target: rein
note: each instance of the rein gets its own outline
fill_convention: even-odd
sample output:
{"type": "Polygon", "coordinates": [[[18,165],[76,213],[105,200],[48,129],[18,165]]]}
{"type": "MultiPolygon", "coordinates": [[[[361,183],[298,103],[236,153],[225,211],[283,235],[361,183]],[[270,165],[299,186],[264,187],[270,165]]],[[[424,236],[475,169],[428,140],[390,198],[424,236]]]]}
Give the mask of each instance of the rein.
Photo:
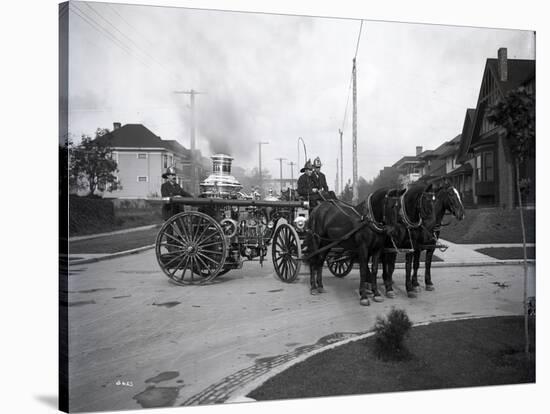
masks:
{"type": "MultiPolygon", "coordinates": [[[[334,199],[326,199],[320,191],[319,194],[322,200],[326,202],[330,202],[336,207],[346,216],[351,219],[353,219],[353,217],[344,211],[338,204],[334,199]]],[[[354,212],[361,221],[363,222],[364,218],[355,208],[355,207],[350,204],[344,202],[340,200],[337,200],[339,201],[344,204],[354,212]]]]}

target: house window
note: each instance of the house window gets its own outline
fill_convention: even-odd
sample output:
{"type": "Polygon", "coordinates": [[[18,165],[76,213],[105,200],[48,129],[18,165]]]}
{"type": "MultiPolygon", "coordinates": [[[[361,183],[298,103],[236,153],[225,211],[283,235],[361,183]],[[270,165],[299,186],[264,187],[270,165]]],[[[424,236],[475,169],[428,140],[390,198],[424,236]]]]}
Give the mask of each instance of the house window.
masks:
{"type": "Polygon", "coordinates": [[[494,172],[493,153],[491,152],[484,152],[483,155],[483,163],[484,181],[491,181],[491,183],[494,179],[494,172]]]}
{"type": "Polygon", "coordinates": [[[137,156],[138,159],[147,159],[147,153],[138,153],[137,156]]]}
{"type": "Polygon", "coordinates": [[[168,155],[164,154],[166,155],[163,155],[163,168],[167,169],[169,165],[168,162],[168,155]]]}
{"type": "Polygon", "coordinates": [[[490,182],[494,181],[494,161],[493,152],[484,152],[476,156],[476,181],[490,182]]]}
{"type": "Polygon", "coordinates": [[[146,176],[138,176],[137,179],[138,182],[148,182],[148,177],[146,176]]]}

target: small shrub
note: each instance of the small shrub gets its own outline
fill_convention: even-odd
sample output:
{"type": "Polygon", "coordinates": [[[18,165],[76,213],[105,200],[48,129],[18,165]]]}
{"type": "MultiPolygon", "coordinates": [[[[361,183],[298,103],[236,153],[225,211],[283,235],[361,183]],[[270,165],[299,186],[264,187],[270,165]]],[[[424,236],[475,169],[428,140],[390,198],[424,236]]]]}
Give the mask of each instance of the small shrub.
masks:
{"type": "Polygon", "coordinates": [[[388,318],[378,317],[374,328],[375,334],[375,345],[378,356],[384,359],[401,359],[406,358],[410,355],[404,344],[404,340],[409,331],[412,326],[412,323],[404,310],[392,308],[387,317],[388,318]]]}

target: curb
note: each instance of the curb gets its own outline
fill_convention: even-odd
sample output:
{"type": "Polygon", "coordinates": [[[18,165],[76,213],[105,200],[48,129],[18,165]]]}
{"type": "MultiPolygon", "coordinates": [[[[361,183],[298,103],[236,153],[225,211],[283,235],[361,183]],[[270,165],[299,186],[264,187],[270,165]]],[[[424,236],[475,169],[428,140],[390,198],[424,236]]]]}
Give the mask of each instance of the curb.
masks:
{"type": "MultiPolygon", "coordinates": [[[[374,335],[375,331],[370,331],[364,334],[360,334],[355,337],[344,339],[295,358],[295,359],[275,368],[268,373],[261,376],[253,380],[246,384],[237,391],[232,394],[224,403],[231,403],[254,402],[258,400],[246,396],[262,385],[268,380],[283,372],[293,366],[304,361],[313,356],[322,352],[342,346],[346,344],[364,339],[374,335]]],[[[414,323],[412,327],[425,326],[435,323],[450,322],[461,320],[491,318],[495,315],[481,315],[479,316],[450,318],[414,323]]]]}
{"type": "Polygon", "coordinates": [[[163,224],[154,224],[150,225],[125,229],[110,232],[79,236],[69,237],[69,242],[72,242],[97,238],[129,233],[137,231],[147,230],[159,227],[163,224]]]}
{"type": "MultiPolygon", "coordinates": [[[[489,261],[469,262],[465,261],[459,262],[432,262],[432,268],[461,267],[487,266],[508,265],[516,265],[523,264],[523,259],[496,259],[489,261]]],[[[91,263],[125,256],[142,252],[154,248],[154,244],[150,245],[128,250],[91,258],[87,258],[73,261],[68,260],[70,265],[75,265],[91,263]]],[[[405,263],[396,263],[395,268],[400,270],[405,269],[405,263]]],[[[527,264],[536,264],[536,259],[528,259],[527,264]]],[[[424,269],[424,263],[420,264],[419,269],[424,269]]]]}
{"type": "Polygon", "coordinates": [[[135,254],[154,248],[156,246],[153,244],[151,245],[145,246],[137,248],[105,255],[101,256],[71,261],[69,256],[69,266],[85,264],[97,262],[135,254]]]}

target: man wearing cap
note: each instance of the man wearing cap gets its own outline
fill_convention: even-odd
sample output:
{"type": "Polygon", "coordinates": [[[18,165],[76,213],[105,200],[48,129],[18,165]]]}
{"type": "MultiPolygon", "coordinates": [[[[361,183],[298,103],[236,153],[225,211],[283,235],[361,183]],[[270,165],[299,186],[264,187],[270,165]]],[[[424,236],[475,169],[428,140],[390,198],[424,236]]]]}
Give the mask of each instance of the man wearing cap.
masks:
{"type": "Polygon", "coordinates": [[[312,175],[313,173],[313,167],[310,160],[308,160],[300,171],[303,174],[299,177],[298,182],[298,187],[297,191],[300,196],[307,199],[310,203],[310,208],[314,207],[320,199],[318,184],[312,175]]]}
{"type": "Polygon", "coordinates": [[[326,180],[326,176],[320,171],[322,165],[321,161],[319,157],[316,157],[313,163],[313,173],[312,175],[317,184],[317,188],[325,192],[328,192],[328,186],[326,180]]]}
{"type": "MultiPolygon", "coordinates": [[[[161,185],[161,197],[172,197],[177,196],[188,197],[192,197],[192,195],[181,188],[181,187],[176,181],[176,172],[174,167],[170,167],[162,174],[162,178],[167,180],[161,185]]],[[[162,215],[164,220],[166,220],[172,216],[182,211],[180,204],[174,203],[168,203],[163,205],[162,210],[162,215]]]]}

